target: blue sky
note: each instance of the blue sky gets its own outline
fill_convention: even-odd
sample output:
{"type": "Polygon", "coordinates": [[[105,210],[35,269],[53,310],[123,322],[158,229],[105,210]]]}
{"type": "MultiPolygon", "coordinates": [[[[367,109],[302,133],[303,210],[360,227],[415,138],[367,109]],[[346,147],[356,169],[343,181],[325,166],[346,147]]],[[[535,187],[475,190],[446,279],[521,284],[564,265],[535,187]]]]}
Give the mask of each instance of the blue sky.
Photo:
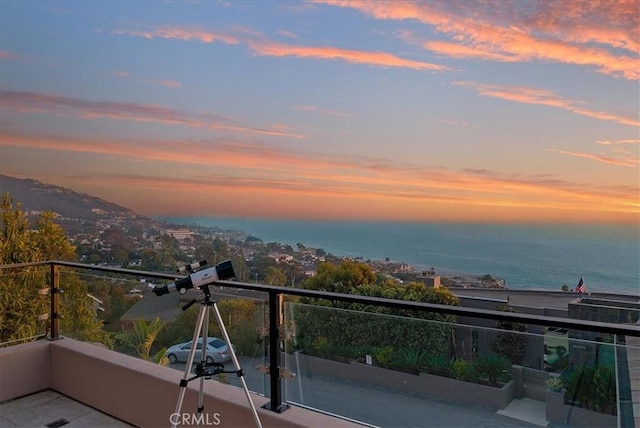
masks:
{"type": "Polygon", "coordinates": [[[639,223],[639,6],[633,1],[536,2],[532,1],[367,2],[322,0],[305,2],[254,1],[132,2],[2,2],[0,15],[0,173],[31,178],[99,196],[149,215],[199,215],[248,217],[432,221],[550,221],[639,223]]]}

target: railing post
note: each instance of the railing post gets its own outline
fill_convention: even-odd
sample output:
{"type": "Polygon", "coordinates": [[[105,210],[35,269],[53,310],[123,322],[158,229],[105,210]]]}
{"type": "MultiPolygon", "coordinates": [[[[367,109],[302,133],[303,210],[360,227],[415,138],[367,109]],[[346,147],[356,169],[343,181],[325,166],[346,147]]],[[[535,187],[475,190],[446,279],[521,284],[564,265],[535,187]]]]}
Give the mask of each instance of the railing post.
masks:
{"type": "Polygon", "coordinates": [[[59,283],[60,275],[59,266],[54,263],[50,263],[50,312],[49,316],[50,322],[50,340],[58,340],[59,338],[59,297],[60,292],[59,283]]]}
{"type": "Polygon", "coordinates": [[[268,304],[269,308],[269,359],[270,363],[269,367],[270,387],[270,401],[263,406],[266,409],[280,413],[287,409],[289,406],[282,403],[282,389],[280,371],[280,334],[281,322],[283,318],[282,303],[283,294],[272,291],[270,291],[268,304]]]}

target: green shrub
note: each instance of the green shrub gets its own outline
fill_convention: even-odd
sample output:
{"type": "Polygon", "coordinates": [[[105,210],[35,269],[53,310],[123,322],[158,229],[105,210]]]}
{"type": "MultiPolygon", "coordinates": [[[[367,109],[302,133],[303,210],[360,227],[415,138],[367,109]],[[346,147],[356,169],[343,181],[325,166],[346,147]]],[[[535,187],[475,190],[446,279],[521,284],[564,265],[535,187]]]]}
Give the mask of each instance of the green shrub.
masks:
{"type": "Polygon", "coordinates": [[[616,414],[616,404],[617,399],[616,388],[616,380],[615,371],[613,367],[609,365],[604,366],[599,366],[596,370],[593,379],[593,388],[595,393],[594,406],[596,411],[608,414],[616,414]]]}
{"type": "Polygon", "coordinates": [[[471,363],[466,360],[460,359],[453,362],[452,367],[452,373],[455,379],[463,381],[472,382],[477,382],[477,376],[475,372],[471,363]]]}
{"type": "Polygon", "coordinates": [[[509,380],[511,376],[511,363],[509,359],[503,356],[495,354],[488,354],[479,357],[473,362],[473,366],[480,379],[486,379],[493,386],[498,386],[498,382],[505,382],[509,380]]]}
{"type": "Polygon", "coordinates": [[[442,355],[431,355],[427,357],[426,364],[429,373],[441,376],[450,376],[452,363],[448,358],[442,355]]]}
{"type": "Polygon", "coordinates": [[[321,357],[325,357],[329,355],[329,348],[330,346],[327,338],[323,336],[319,336],[313,341],[311,346],[313,354],[321,357]]]}
{"type": "Polygon", "coordinates": [[[395,354],[393,348],[390,346],[384,346],[386,347],[377,348],[374,354],[374,358],[379,365],[389,365],[394,359],[395,354]]]}
{"type": "Polygon", "coordinates": [[[424,351],[417,349],[401,349],[398,353],[398,364],[399,366],[415,370],[419,372],[427,365],[428,354],[424,351]]]}
{"type": "Polygon", "coordinates": [[[579,403],[581,407],[607,414],[616,414],[617,395],[616,394],[616,381],[614,368],[609,365],[604,365],[597,367],[581,367],[573,370],[569,375],[564,378],[564,384],[567,390],[565,394],[565,399],[579,403]]]}
{"type": "Polygon", "coordinates": [[[562,377],[556,376],[552,376],[545,380],[545,385],[548,389],[552,391],[559,392],[564,388],[564,381],[562,377]]]}

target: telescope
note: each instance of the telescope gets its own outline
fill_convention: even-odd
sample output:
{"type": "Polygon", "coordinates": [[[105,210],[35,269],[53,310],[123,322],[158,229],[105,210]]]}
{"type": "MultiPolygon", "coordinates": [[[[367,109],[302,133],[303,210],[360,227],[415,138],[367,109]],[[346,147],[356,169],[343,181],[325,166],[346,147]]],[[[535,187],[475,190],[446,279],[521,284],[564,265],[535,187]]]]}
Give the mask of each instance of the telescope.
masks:
{"type": "Polygon", "coordinates": [[[231,261],[227,260],[219,263],[212,267],[192,273],[188,276],[178,280],[173,283],[166,285],[154,285],[151,291],[158,296],[161,296],[168,293],[173,290],[177,290],[181,294],[185,294],[188,289],[202,287],[218,280],[224,280],[233,278],[235,275],[231,261]]]}
{"type": "Polygon", "coordinates": [[[192,264],[180,266],[177,270],[178,273],[191,273],[199,268],[208,264],[207,260],[203,260],[201,261],[192,263],[192,264]]]}

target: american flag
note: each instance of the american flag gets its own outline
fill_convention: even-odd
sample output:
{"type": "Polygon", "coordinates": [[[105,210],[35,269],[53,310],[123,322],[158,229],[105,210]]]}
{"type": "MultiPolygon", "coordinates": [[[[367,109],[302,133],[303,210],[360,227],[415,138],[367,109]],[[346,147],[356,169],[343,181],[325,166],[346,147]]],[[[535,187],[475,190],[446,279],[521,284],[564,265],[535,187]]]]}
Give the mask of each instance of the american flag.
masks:
{"type": "Polygon", "coordinates": [[[584,283],[583,279],[581,276],[580,280],[575,289],[575,292],[581,293],[586,293],[586,287],[584,283]]]}

